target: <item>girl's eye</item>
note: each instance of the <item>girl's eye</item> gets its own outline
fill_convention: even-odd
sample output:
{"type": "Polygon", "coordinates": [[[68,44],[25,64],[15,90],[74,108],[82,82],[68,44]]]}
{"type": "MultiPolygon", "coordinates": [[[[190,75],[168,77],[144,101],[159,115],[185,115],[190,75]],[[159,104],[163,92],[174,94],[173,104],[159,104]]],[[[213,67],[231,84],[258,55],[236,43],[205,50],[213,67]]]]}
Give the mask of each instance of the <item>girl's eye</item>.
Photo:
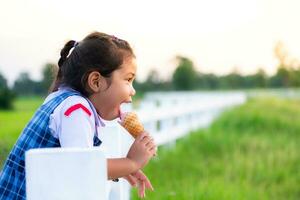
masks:
{"type": "Polygon", "coordinates": [[[134,79],[132,78],[127,79],[128,82],[130,82],[134,79]]]}

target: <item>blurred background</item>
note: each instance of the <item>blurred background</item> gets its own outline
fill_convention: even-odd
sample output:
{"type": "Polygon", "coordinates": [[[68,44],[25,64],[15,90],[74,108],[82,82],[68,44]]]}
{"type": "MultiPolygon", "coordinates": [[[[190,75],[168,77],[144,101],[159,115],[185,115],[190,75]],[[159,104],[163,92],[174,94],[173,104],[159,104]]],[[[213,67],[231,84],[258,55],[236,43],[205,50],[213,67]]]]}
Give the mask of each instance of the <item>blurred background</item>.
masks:
{"type": "MultiPolygon", "coordinates": [[[[69,39],[80,41],[92,31],[105,32],[126,40],[131,44],[136,54],[138,66],[137,78],[134,84],[137,91],[135,101],[136,105],[148,91],[161,91],[165,92],[176,91],[213,92],[238,90],[244,92],[248,98],[246,103],[222,114],[208,128],[199,130],[179,140],[174,148],[160,148],[159,157],[145,169],[154,185],[155,191],[148,194],[150,199],[300,199],[300,172],[299,168],[300,160],[299,144],[300,118],[299,96],[300,76],[300,29],[298,25],[300,21],[300,0],[226,0],[194,1],[190,0],[142,1],[105,1],[88,0],[84,1],[58,0],[46,1],[30,0],[24,1],[12,0],[8,1],[0,0],[0,167],[23,128],[46,95],[55,75],[60,50],[69,39]]],[[[134,190],[132,198],[137,198],[134,190]]]]}

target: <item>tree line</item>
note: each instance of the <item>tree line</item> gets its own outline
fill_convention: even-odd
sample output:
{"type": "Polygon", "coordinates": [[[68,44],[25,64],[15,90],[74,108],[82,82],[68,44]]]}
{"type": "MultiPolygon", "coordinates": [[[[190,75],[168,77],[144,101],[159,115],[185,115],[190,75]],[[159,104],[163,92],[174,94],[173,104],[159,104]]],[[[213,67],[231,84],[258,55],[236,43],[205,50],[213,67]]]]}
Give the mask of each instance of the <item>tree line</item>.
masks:
{"type": "Polygon", "coordinates": [[[242,75],[236,71],[234,71],[226,75],[218,76],[214,74],[208,73],[207,74],[195,71],[191,61],[187,58],[181,56],[179,64],[180,63],[174,72],[171,81],[160,81],[157,71],[152,71],[146,80],[146,81],[141,83],[139,82],[136,83],[136,89],[141,91],[172,90],[209,90],[232,89],[240,89],[263,88],[277,88],[300,87],[300,68],[292,68],[290,69],[285,66],[279,66],[275,74],[269,77],[263,69],[259,69],[256,73],[249,75],[242,75]]]}
{"type": "Polygon", "coordinates": [[[12,109],[14,99],[18,97],[19,96],[44,96],[47,94],[50,87],[56,75],[57,67],[56,65],[51,63],[46,63],[42,70],[42,79],[38,81],[31,79],[30,75],[28,72],[24,72],[20,73],[18,77],[15,81],[12,87],[9,87],[6,78],[0,73],[0,109],[12,109]]]}
{"type": "Polygon", "coordinates": [[[263,88],[277,88],[300,87],[300,64],[298,60],[290,57],[284,47],[283,43],[278,42],[273,50],[278,63],[277,70],[274,75],[267,75],[263,69],[258,69],[256,73],[248,75],[242,75],[236,70],[234,70],[230,73],[226,75],[217,75],[210,73],[204,73],[197,71],[192,60],[186,57],[180,56],[175,57],[178,63],[170,81],[165,81],[161,80],[157,71],[153,70],[150,72],[145,82],[141,83],[137,82],[136,85],[137,90],[144,91],[167,90],[206,90],[229,89],[240,89],[263,88]]]}
{"type": "MultiPolygon", "coordinates": [[[[176,68],[172,75],[171,80],[167,81],[160,78],[158,71],[152,70],[148,75],[147,79],[143,82],[135,81],[134,86],[138,93],[143,93],[149,91],[160,91],[183,90],[202,90],[237,89],[264,88],[275,88],[300,87],[300,66],[297,60],[289,57],[282,43],[278,43],[275,47],[274,52],[279,64],[278,63],[276,74],[268,76],[263,69],[259,69],[256,73],[249,75],[242,75],[236,70],[226,75],[217,75],[210,73],[204,73],[197,71],[195,66],[192,60],[183,56],[176,56],[177,63],[176,68]]],[[[56,76],[57,68],[56,64],[48,63],[42,68],[42,79],[38,81],[32,80],[28,72],[21,73],[15,81],[11,88],[8,87],[7,81],[4,76],[0,73],[0,108],[4,108],[8,109],[12,107],[13,100],[18,96],[29,96],[36,95],[45,96],[48,92],[50,86],[56,76]]]]}

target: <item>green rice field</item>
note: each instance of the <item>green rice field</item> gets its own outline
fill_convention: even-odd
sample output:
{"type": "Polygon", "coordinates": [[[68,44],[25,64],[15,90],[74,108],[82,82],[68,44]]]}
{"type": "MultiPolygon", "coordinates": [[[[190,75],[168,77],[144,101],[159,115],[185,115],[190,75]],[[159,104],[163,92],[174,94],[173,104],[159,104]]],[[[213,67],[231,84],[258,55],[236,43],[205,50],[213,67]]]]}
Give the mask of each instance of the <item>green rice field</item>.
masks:
{"type": "MultiPolygon", "coordinates": [[[[251,200],[280,199],[284,200],[291,199],[300,199],[300,101],[295,100],[267,99],[253,99],[241,107],[228,111],[215,121],[210,128],[194,132],[188,136],[176,142],[176,146],[171,148],[160,148],[156,159],[152,160],[144,170],[152,182],[155,192],[147,191],[147,199],[164,200],[172,199],[181,200],[185,199],[206,200],[215,200],[226,199],[230,200],[243,199],[251,200]]],[[[133,199],[137,199],[137,193],[134,189],[132,193],[133,199]]]]}

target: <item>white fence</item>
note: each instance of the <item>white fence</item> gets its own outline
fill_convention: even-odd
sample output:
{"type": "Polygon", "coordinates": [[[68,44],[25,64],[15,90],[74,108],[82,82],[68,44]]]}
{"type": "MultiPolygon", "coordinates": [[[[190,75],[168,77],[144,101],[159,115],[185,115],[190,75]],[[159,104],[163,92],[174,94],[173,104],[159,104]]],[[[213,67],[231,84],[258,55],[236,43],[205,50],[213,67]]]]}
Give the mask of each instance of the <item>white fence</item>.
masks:
{"type": "MultiPolygon", "coordinates": [[[[246,94],[242,92],[175,92],[167,93],[148,93],[137,109],[134,109],[137,113],[145,128],[154,138],[158,145],[164,145],[169,143],[173,144],[179,138],[197,129],[206,127],[223,111],[233,106],[243,104],[246,100],[246,94]]],[[[101,137],[104,147],[107,151],[106,157],[115,157],[126,156],[129,148],[133,141],[130,135],[120,126],[115,122],[106,122],[106,126],[102,132],[101,137]]],[[[108,188],[109,200],[116,200],[114,199],[126,200],[130,199],[130,187],[126,181],[123,180],[117,183],[109,181],[108,188]]],[[[123,110],[131,111],[131,107],[124,107],[123,110]]]]}
{"type": "MultiPolygon", "coordinates": [[[[147,131],[153,136],[158,145],[164,145],[169,143],[173,143],[179,138],[187,134],[196,129],[208,126],[219,113],[233,106],[241,104],[246,101],[246,94],[242,92],[175,92],[165,93],[149,93],[140,104],[139,108],[134,109],[138,114],[147,131]]],[[[99,130],[100,135],[99,136],[103,143],[101,145],[104,153],[107,158],[116,158],[126,156],[129,148],[133,141],[132,137],[115,121],[110,122],[105,122],[106,126],[99,130]]],[[[121,179],[117,182],[107,181],[107,184],[102,188],[106,188],[106,199],[113,200],[126,200],[130,199],[130,187],[126,181],[121,179]]],[[[131,110],[130,106],[124,106],[123,110],[131,110]]],[[[66,191],[68,188],[66,185],[65,187],[66,191]]]]}

